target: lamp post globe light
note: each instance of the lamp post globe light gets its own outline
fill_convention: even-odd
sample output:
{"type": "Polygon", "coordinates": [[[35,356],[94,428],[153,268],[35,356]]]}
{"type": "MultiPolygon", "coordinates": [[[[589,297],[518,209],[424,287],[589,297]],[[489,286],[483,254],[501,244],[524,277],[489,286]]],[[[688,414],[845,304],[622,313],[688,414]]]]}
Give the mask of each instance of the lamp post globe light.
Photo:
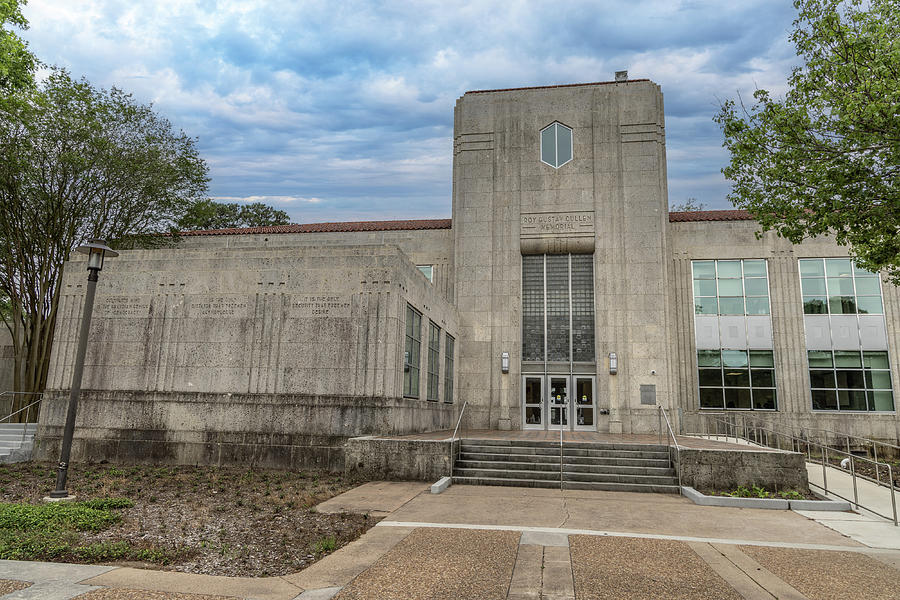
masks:
{"type": "Polygon", "coordinates": [[[56,499],[69,497],[66,487],[68,467],[74,431],[78,400],[80,395],[86,349],[98,277],[98,273],[102,270],[105,257],[115,257],[119,254],[107,246],[104,240],[98,239],[89,239],[85,244],[76,248],[77,252],[89,255],[87,268],[89,272],[78,345],[74,367],[67,413],[58,468],[56,487],[50,494],[50,498],[56,499]]]}

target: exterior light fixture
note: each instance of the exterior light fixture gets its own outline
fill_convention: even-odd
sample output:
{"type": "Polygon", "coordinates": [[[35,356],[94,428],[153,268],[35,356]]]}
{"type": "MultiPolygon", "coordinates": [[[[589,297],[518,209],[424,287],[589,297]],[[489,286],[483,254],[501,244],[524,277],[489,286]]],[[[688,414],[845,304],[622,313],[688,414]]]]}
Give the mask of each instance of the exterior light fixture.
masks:
{"type": "Polygon", "coordinates": [[[508,352],[503,352],[501,355],[501,369],[502,373],[509,373],[510,363],[510,356],[508,352]]]}
{"type": "Polygon", "coordinates": [[[612,375],[617,374],[618,366],[618,362],[616,353],[609,353],[609,373],[612,375]]]}
{"type": "Polygon", "coordinates": [[[78,402],[80,395],[86,349],[99,271],[102,270],[105,256],[115,257],[119,254],[107,246],[104,240],[96,239],[89,239],[86,244],[76,248],[77,252],[88,255],[88,264],[87,268],[89,272],[78,345],[74,367],[68,407],[60,456],[55,490],[50,493],[50,498],[66,498],[70,496],[66,489],[67,473],[71,450],[78,402]]]}

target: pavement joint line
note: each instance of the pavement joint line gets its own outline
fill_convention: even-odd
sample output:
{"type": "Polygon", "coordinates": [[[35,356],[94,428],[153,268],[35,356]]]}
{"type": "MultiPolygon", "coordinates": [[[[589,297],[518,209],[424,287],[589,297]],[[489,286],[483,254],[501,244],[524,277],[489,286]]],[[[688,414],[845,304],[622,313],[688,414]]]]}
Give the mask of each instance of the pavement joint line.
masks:
{"type": "Polygon", "coordinates": [[[506,525],[471,524],[418,522],[380,521],[375,527],[445,528],[452,529],[487,530],[528,532],[549,533],[558,533],[568,535],[582,535],[637,538],[720,544],[788,548],[815,550],[846,551],[863,553],[873,548],[866,546],[849,546],[818,544],[772,541],[701,537],[598,530],[506,525]]]}

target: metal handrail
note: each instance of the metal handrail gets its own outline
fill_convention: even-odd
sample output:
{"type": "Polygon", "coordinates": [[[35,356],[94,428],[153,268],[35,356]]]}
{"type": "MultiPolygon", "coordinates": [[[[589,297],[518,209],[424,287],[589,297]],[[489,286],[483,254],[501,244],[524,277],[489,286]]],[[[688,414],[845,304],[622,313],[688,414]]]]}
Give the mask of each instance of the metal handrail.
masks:
{"type": "MultiPolygon", "coordinates": [[[[873,444],[873,458],[875,463],[876,479],[863,475],[857,476],[882,486],[889,487],[880,478],[882,467],[888,467],[887,463],[879,461],[877,449],[877,444],[899,449],[900,447],[884,442],[847,434],[843,434],[822,428],[809,428],[801,426],[799,440],[812,442],[812,438],[803,436],[804,431],[816,431],[829,432],[845,438],[846,442],[846,454],[851,454],[850,439],[869,441],[873,444]]],[[[710,435],[709,428],[709,418],[714,417],[716,424],[716,435],[719,434],[718,423],[723,423],[725,427],[725,437],[727,442],[729,427],[735,432],[733,436],[737,442],[736,432],[739,425],[730,419],[718,418],[715,417],[736,417],[737,415],[718,413],[700,413],[701,417],[706,420],[706,435],[710,435]]],[[[747,427],[745,415],[742,414],[740,428],[746,438],[748,429],[756,428],[755,423],[751,423],[750,428],[747,427]]],[[[836,450],[838,446],[830,444],[826,435],[825,442],[815,442],[830,447],[836,450]]],[[[771,430],[764,431],[771,431],[777,435],[789,435],[782,433],[773,425],[771,430]]],[[[769,423],[769,419],[760,419],[769,423]]]]}
{"type": "MultiPolygon", "coordinates": [[[[806,449],[807,461],[814,464],[818,462],[822,463],[823,486],[810,482],[809,485],[822,489],[824,493],[832,495],[855,504],[858,510],[861,507],[874,514],[893,521],[895,526],[899,526],[896,498],[896,488],[893,483],[893,470],[891,465],[855,455],[823,444],[755,424],[751,426],[754,432],[766,432],[765,445],[760,442],[761,436],[755,435],[751,438],[746,435],[746,428],[742,433],[741,438],[750,443],[770,447],[768,434],[772,433],[775,437],[776,446],[780,448],[778,441],[780,435],[790,439],[792,451],[796,446],[798,452],[802,444],[806,449]],[[879,466],[888,468],[889,482],[888,486],[891,496],[892,516],[886,515],[859,503],[857,483],[857,477],[863,477],[856,474],[855,461],[861,461],[874,464],[877,474],[879,466]],[[849,457],[853,491],[853,499],[844,497],[833,490],[829,491],[827,477],[827,467],[836,468],[828,463],[828,451],[849,457]],[[810,447],[816,447],[820,449],[820,461],[814,460],[810,447]]],[[[726,440],[728,436],[728,426],[734,430],[733,435],[737,441],[737,428],[734,423],[724,419],[719,419],[707,414],[704,418],[712,417],[717,424],[716,431],[718,436],[718,422],[726,424],[726,440]]]]}
{"type": "MultiPolygon", "coordinates": [[[[680,448],[677,442],[677,439],[672,428],[665,409],[660,405],[657,406],[662,419],[664,419],[667,427],[668,434],[671,435],[672,441],[674,445],[676,458],[676,473],[678,480],[679,494],[682,494],[680,455],[680,448]]],[[[661,423],[660,424],[660,437],[662,432],[661,423]]],[[[668,435],[667,437],[667,443],[668,441],[668,435]]],[[[671,459],[671,453],[670,455],[670,461],[671,459]]]]}
{"type": "Polygon", "coordinates": [[[23,424],[22,443],[24,444],[27,432],[28,418],[31,413],[30,409],[41,402],[43,393],[29,392],[10,392],[0,392],[0,396],[9,394],[10,395],[20,394],[25,395],[36,395],[40,396],[37,400],[11,413],[4,417],[0,418],[0,423],[1,423],[26,410],[28,410],[25,421],[23,424]]]}
{"type": "Polygon", "coordinates": [[[450,440],[450,478],[452,482],[453,471],[456,459],[453,449],[454,442],[456,438],[463,415],[468,403],[468,400],[466,400],[463,405],[460,411],[458,418],[457,423],[454,430],[453,435],[450,440]]]}

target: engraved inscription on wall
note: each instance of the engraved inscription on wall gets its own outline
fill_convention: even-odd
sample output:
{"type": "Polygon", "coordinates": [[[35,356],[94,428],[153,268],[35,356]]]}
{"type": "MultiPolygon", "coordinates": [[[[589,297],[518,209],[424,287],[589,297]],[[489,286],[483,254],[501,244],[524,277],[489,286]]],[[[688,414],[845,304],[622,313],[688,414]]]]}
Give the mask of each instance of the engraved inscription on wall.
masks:
{"type": "Polygon", "coordinates": [[[99,300],[96,313],[99,317],[116,318],[141,318],[149,316],[150,306],[150,298],[145,296],[108,296],[99,300]]]}
{"type": "Polygon", "coordinates": [[[214,296],[205,296],[193,297],[187,301],[188,317],[234,317],[239,318],[247,316],[248,312],[248,304],[246,296],[231,295],[218,295],[214,296]]]}
{"type": "Polygon", "coordinates": [[[557,212],[523,213],[521,217],[521,237],[525,238],[534,237],[563,236],[577,237],[594,235],[594,211],[572,211],[570,212],[557,212]]]}
{"type": "Polygon", "coordinates": [[[351,304],[350,299],[342,296],[324,295],[306,295],[300,296],[296,295],[292,297],[290,307],[290,315],[295,318],[351,317],[351,304]]]}

